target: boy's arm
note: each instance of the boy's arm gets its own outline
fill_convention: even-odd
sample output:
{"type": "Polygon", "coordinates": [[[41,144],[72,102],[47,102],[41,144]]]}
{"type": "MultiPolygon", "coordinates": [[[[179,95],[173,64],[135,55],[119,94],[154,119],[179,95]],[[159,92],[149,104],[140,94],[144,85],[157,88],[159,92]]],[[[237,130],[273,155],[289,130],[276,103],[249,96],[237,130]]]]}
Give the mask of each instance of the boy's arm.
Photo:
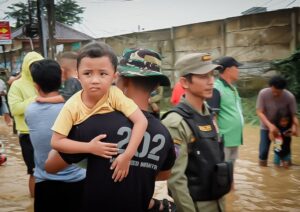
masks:
{"type": "Polygon", "coordinates": [[[124,153],[130,157],[130,159],[133,157],[136,152],[138,147],[142,141],[147,127],[148,126],[148,122],[146,118],[140,109],[137,109],[133,114],[128,117],[133,123],[133,126],[131,135],[128,146],[127,147],[124,153]]]}
{"type": "Polygon", "coordinates": [[[117,146],[117,144],[111,143],[101,142],[101,138],[102,139],[106,137],[105,133],[97,136],[89,142],[82,142],[69,139],[64,135],[60,134],[56,132],[53,132],[51,143],[52,148],[60,152],[72,154],[75,153],[89,153],[100,156],[106,158],[110,158],[114,155],[116,155],[118,151],[117,146]]]}
{"type": "Polygon", "coordinates": [[[124,153],[120,154],[114,161],[112,164],[111,169],[115,169],[112,177],[115,181],[122,181],[124,177],[126,177],[128,173],[130,160],[134,155],[143,138],[145,132],[148,125],[148,122],[146,118],[140,109],[137,109],[136,111],[131,114],[128,118],[133,122],[133,126],[131,136],[127,147],[124,153]]]}
{"type": "Polygon", "coordinates": [[[44,97],[38,96],[36,99],[37,102],[46,103],[62,103],[66,101],[64,100],[63,96],[59,95],[56,96],[48,97],[44,97]]]}

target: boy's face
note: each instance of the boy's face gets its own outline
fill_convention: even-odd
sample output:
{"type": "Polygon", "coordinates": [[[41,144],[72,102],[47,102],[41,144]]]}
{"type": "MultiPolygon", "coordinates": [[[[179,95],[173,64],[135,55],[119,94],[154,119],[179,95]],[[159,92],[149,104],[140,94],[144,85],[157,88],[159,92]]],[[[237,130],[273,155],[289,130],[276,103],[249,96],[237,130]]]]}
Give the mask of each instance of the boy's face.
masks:
{"type": "Polygon", "coordinates": [[[112,83],[116,76],[113,65],[108,57],[104,56],[104,57],[91,58],[87,57],[83,58],[80,63],[78,69],[78,77],[83,89],[84,95],[90,98],[97,100],[101,99],[109,89],[112,83]]]}
{"type": "Polygon", "coordinates": [[[62,80],[64,81],[71,77],[75,75],[76,77],[77,73],[77,61],[76,59],[62,58],[61,58],[59,62],[62,72],[62,80]]]}
{"type": "Polygon", "coordinates": [[[281,127],[287,127],[289,123],[289,118],[285,117],[284,117],[280,119],[279,124],[281,127]]]}

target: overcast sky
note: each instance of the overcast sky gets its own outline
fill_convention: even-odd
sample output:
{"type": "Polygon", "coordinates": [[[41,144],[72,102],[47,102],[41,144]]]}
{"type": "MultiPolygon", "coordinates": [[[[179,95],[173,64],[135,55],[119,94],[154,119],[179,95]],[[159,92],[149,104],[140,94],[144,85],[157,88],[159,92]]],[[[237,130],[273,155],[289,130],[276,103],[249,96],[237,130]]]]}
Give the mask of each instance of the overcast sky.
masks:
{"type": "MultiPolygon", "coordinates": [[[[266,7],[268,11],[300,6],[300,0],[76,0],[80,6],[85,7],[85,12],[81,15],[83,19],[81,24],[75,24],[73,27],[78,30],[96,38],[129,33],[156,29],[165,28],[193,23],[215,20],[238,16],[244,11],[252,7],[266,7]]],[[[19,1],[26,2],[28,0],[0,0],[0,19],[4,18],[4,11],[7,11],[7,6],[19,1]]]]}

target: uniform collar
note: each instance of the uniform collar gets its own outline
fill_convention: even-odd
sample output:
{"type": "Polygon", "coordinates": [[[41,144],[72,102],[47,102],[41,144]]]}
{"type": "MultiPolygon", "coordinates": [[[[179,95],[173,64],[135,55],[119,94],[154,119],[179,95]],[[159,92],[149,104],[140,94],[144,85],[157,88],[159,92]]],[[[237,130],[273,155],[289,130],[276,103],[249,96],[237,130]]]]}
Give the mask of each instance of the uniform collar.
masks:
{"type": "Polygon", "coordinates": [[[201,111],[196,110],[186,99],[183,95],[181,98],[180,104],[181,103],[183,103],[187,105],[191,108],[192,108],[193,111],[201,115],[201,116],[205,116],[210,114],[208,107],[205,101],[203,103],[203,110],[201,111]]]}
{"type": "Polygon", "coordinates": [[[220,82],[222,82],[224,86],[232,87],[230,85],[230,84],[221,77],[219,77],[220,82]]]}
{"type": "Polygon", "coordinates": [[[219,81],[222,83],[224,87],[228,87],[233,90],[235,90],[235,87],[231,84],[230,84],[221,77],[219,77],[219,81]]]}

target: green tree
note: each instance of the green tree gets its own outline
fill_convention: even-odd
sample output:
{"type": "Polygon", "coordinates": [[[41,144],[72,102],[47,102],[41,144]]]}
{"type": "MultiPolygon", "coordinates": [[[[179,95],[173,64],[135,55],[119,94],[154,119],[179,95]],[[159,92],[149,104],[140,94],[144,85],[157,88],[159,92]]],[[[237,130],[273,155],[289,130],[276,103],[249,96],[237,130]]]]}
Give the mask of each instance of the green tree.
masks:
{"type": "Polygon", "coordinates": [[[287,87],[296,97],[299,102],[300,100],[300,49],[297,49],[292,55],[287,58],[279,60],[273,60],[271,64],[273,69],[279,71],[282,76],[287,79],[287,87]]]}
{"type": "MultiPolygon", "coordinates": [[[[73,0],[59,0],[59,1],[55,3],[55,15],[56,21],[60,22],[65,24],[72,25],[75,23],[79,23],[82,21],[82,17],[79,16],[84,12],[85,7],[81,7],[73,0]]],[[[16,20],[16,25],[15,27],[17,28],[27,23],[30,23],[29,16],[29,8],[28,3],[24,3],[21,2],[10,5],[8,8],[10,11],[4,13],[8,16],[16,20]]],[[[32,7],[30,11],[30,15],[31,14],[33,19],[36,19],[36,14],[37,9],[36,5],[36,0],[32,0],[32,7]]],[[[45,12],[46,11],[46,7],[44,7],[45,12]]],[[[45,3],[48,0],[44,0],[45,3]]]]}
{"type": "Polygon", "coordinates": [[[75,23],[81,23],[82,19],[79,15],[83,13],[85,8],[84,7],[80,7],[75,1],[71,0],[60,0],[55,7],[55,14],[57,18],[56,20],[59,22],[64,23],[69,25],[73,25],[75,23]]]}

